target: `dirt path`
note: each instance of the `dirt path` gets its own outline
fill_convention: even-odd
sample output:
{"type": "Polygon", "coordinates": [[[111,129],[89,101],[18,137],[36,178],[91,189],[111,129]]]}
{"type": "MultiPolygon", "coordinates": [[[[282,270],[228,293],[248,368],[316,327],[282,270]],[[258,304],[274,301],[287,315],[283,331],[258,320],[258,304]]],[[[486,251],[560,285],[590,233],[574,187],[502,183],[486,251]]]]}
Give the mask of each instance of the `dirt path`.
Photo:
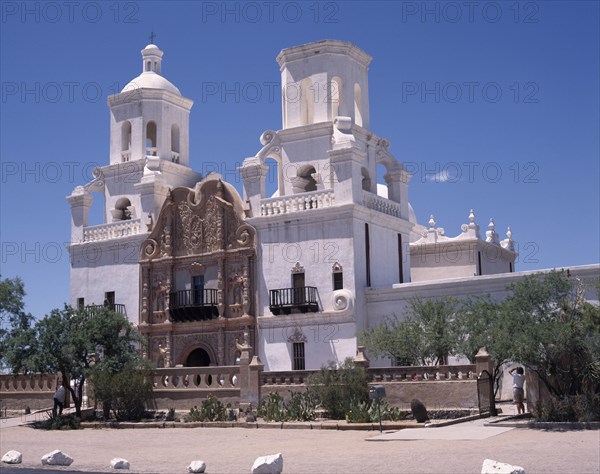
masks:
{"type": "Polygon", "coordinates": [[[124,457],[132,464],[129,472],[150,473],[184,473],[191,460],[202,459],[208,464],[207,473],[232,473],[249,472],[256,456],[280,452],[284,454],[284,473],[319,473],[323,472],[362,473],[480,473],[484,457],[523,466],[527,473],[598,473],[600,469],[600,431],[568,431],[564,432],[515,429],[482,440],[401,440],[385,442],[366,442],[365,438],[377,436],[378,432],[276,429],[210,428],[124,429],[115,430],[91,429],[72,431],[42,431],[23,426],[0,430],[1,454],[13,448],[23,453],[24,461],[19,467],[10,468],[4,464],[1,468],[2,473],[48,472],[48,468],[41,468],[41,455],[59,448],[73,457],[75,461],[70,468],[62,470],[113,472],[108,464],[113,457],[124,457]]]}

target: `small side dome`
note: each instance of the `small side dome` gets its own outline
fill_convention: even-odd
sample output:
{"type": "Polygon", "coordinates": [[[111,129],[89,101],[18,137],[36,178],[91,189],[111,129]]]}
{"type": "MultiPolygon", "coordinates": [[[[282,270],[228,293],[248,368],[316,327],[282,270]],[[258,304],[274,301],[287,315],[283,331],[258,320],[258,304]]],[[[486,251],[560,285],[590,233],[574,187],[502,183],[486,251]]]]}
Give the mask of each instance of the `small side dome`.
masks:
{"type": "Polygon", "coordinates": [[[148,44],[144,49],[144,50],[155,49],[159,49],[157,45],[150,43],[152,44],[148,44]]]}

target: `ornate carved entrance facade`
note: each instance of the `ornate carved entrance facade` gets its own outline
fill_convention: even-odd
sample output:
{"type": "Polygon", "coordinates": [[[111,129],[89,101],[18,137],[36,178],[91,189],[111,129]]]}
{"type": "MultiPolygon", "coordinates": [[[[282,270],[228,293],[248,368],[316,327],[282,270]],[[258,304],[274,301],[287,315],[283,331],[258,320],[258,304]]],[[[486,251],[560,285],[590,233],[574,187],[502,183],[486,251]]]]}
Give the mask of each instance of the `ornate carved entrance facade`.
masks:
{"type": "Polygon", "coordinates": [[[209,177],[196,185],[194,189],[182,187],[173,189],[168,195],[149,237],[142,245],[140,265],[141,276],[140,329],[147,342],[147,357],[161,367],[221,365],[234,365],[239,357],[236,341],[247,339],[255,345],[255,311],[252,299],[255,275],[255,229],[245,223],[242,200],[232,186],[215,177],[209,177]]]}

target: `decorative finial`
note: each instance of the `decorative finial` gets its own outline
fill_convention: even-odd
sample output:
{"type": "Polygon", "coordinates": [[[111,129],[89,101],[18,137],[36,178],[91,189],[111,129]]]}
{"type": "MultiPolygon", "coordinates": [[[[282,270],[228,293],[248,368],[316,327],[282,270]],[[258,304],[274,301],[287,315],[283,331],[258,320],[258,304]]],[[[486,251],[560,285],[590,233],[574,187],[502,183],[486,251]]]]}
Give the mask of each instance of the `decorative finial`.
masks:
{"type": "Polygon", "coordinates": [[[512,232],[510,226],[509,226],[506,233],[506,237],[510,240],[512,239],[512,232]]]}
{"type": "Polygon", "coordinates": [[[490,218],[490,221],[488,225],[488,228],[493,231],[495,229],[495,225],[493,219],[494,218],[490,218]]]}
{"type": "Polygon", "coordinates": [[[469,221],[474,224],[475,218],[474,210],[472,208],[470,211],[469,217],[469,221]]]}
{"type": "Polygon", "coordinates": [[[430,228],[434,228],[436,224],[436,222],[435,222],[433,214],[431,216],[430,214],[429,224],[430,228]]]}
{"type": "Polygon", "coordinates": [[[151,44],[154,44],[154,39],[156,36],[152,30],[151,33],[149,37],[151,44]]]}

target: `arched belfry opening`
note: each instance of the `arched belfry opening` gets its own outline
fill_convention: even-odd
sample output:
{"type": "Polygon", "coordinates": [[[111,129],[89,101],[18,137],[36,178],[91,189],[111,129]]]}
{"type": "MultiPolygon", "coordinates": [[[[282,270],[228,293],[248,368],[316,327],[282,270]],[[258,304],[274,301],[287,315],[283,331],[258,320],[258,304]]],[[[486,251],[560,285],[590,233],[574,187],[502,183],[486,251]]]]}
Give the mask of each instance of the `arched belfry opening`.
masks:
{"type": "Polygon", "coordinates": [[[362,94],[360,85],[356,82],[354,85],[354,116],[356,125],[363,126],[363,111],[362,94]]]}
{"type": "Polygon", "coordinates": [[[153,121],[148,121],[146,128],[146,149],[147,155],[153,156],[157,156],[157,124],[153,121]]]}
{"type": "Polygon", "coordinates": [[[191,352],[188,356],[186,360],[185,367],[208,367],[211,363],[211,359],[209,354],[204,348],[198,347],[191,352]]]}

